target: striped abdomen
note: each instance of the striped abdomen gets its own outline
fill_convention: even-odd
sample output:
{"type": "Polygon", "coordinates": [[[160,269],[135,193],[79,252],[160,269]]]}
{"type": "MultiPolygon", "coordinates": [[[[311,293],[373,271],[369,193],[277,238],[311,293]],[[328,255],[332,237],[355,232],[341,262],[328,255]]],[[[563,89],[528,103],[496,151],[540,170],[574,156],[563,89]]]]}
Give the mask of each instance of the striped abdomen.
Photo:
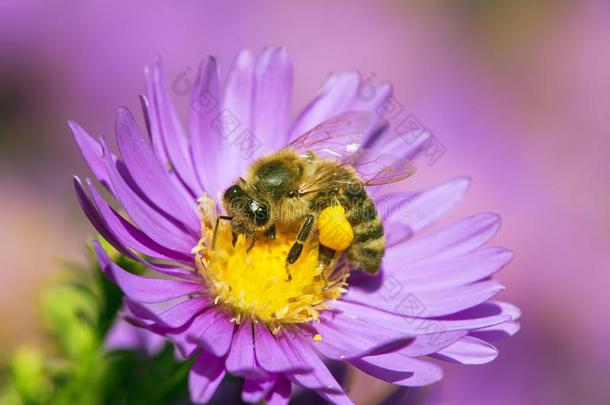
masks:
{"type": "Polygon", "coordinates": [[[379,217],[373,202],[367,192],[360,185],[360,190],[345,190],[348,198],[343,202],[346,209],[346,216],[352,227],[354,234],[354,239],[351,244],[346,253],[350,262],[370,274],[375,274],[379,271],[382,259],[385,252],[385,242],[383,225],[379,217]]]}

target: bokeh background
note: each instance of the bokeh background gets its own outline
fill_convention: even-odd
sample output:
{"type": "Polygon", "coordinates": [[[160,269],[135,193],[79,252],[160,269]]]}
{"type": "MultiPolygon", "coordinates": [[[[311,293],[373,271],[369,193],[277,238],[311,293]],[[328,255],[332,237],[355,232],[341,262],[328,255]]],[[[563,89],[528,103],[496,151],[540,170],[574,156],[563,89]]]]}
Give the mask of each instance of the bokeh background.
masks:
{"type": "MultiPolygon", "coordinates": [[[[43,342],[38,311],[38,295],[60,269],[62,259],[84,259],[84,240],[92,231],[73,198],[71,174],[87,172],[65,123],[75,118],[94,134],[112,135],[115,109],[122,104],[139,111],[137,95],[143,92],[143,66],[161,54],[169,80],[191,75],[203,55],[216,54],[225,68],[242,47],[258,51],[265,45],[286,45],[295,66],[295,104],[301,106],[316,93],[329,72],[358,67],[364,76],[390,80],[395,85],[395,101],[433,132],[447,151],[434,165],[423,167],[412,181],[414,188],[466,173],[475,180],[465,200],[447,221],[484,210],[501,213],[505,224],[494,242],[514,249],[517,257],[498,277],[509,286],[501,297],[518,305],[524,312],[520,334],[500,344],[500,358],[484,366],[447,366],[445,380],[423,391],[432,404],[610,404],[608,377],[610,373],[610,319],[608,315],[610,212],[610,3],[606,1],[492,1],[246,2],[224,1],[191,2],[111,1],[102,2],[3,0],[0,15],[0,363],[22,342],[43,342]]],[[[351,388],[358,403],[376,403],[387,386],[358,377],[351,388]]],[[[181,112],[186,112],[187,97],[175,96],[181,112]]]]}

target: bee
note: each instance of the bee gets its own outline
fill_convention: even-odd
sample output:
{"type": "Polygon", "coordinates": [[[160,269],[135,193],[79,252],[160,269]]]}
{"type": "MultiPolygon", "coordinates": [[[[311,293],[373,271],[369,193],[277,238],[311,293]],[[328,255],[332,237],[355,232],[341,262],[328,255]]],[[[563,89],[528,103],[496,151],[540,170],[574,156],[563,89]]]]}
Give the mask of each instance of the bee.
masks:
{"type": "Polygon", "coordinates": [[[411,176],[415,167],[405,160],[387,155],[373,155],[361,147],[362,133],[368,122],[368,114],[361,112],[348,112],[327,120],[299,137],[277,152],[262,157],[250,165],[246,178],[240,178],[223,193],[223,205],[229,215],[218,218],[230,221],[235,241],[237,235],[244,234],[251,239],[250,250],[260,236],[274,238],[278,227],[298,227],[299,231],[286,259],[287,266],[296,262],[301,254],[304,245],[317,224],[320,263],[328,264],[334,260],[337,251],[345,251],[350,265],[373,275],[378,274],[385,251],[384,229],[373,200],[365,188],[399,181],[411,176]]]}

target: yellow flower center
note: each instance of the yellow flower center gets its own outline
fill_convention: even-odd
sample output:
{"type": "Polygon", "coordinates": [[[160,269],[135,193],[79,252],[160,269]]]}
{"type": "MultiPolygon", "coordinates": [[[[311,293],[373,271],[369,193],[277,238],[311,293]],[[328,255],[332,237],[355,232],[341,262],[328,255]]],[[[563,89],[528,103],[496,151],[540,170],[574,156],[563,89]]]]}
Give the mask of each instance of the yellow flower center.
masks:
{"type": "Polygon", "coordinates": [[[329,301],[339,298],[344,291],[348,274],[347,267],[336,268],[334,263],[328,266],[320,264],[318,258],[318,242],[312,236],[305,244],[301,255],[295,263],[287,266],[286,258],[291,247],[296,240],[297,231],[288,229],[277,229],[275,240],[260,235],[252,249],[248,252],[251,240],[240,234],[234,244],[230,225],[227,221],[219,223],[215,243],[212,248],[212,238],[216,221],[213,201],[205,197],[200,200],[200,209],[202,216],[202,238],[195,250],[197,267],[206,281],[208,293],[214,297],[216,304],[223,306],[233,314],[234,321],[238,323],[245,319],[264,322],[275,333],[284,325],[304,323],[318,319],[320,311],[326,309],[329,301]]]}

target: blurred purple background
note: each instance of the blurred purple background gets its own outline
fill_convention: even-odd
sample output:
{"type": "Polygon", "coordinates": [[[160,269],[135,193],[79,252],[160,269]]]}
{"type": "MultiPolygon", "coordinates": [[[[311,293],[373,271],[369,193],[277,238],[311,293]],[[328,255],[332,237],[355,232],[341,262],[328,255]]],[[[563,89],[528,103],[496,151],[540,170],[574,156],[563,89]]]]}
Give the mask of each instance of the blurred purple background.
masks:
{"type": "MultiPolygon", "coordinates": [[[[17,344],[41,339],[35,297],[61,267],[61,259],[84,257],[83,241],[92,231],[73,198],[71,175],[87,173],[65,122],[73,118],[94,134],[112,134],[116,107],[124,104],[139,113],[138,94],[143,93],[143,67],[161,54],[170,81],[183,73],[193,76],[199,59],[207,54],[216,54],[226,69],[240,48],[259,50],[266,45],[286,45],[295,66],[295,103],[298,108],[315,95],[329,72],[358,67],[364,76],[390,80],[395,86],[395,100],[429,128],[447,151],[434,165],[423,167],[411,182],[414,188],[466,173],[475,180],[467,197],[448,221],[483,210],[501,213],[505,224],[494,242],[515,249],[516,259],[498,277],[509,286],[501,297],[523,309],[522,330],[516,337],[500,344],[500,356],[493,364],[481,366],[448,366],[445,381],[425,390],[432,404],[531,404],[610,403],[606,379],[610,373],[610,324],[606,309],[609,286],[610,190],[610,5],[605,1],[551,2],[513,1],[413,2],[408,6],[398,2],[229,2],[213,1],[174,5],[167,2],[56,2],[4,0],[0,16],[0,185],[0,361],[6,358],[17,344]]],[[[351,389],[358,403],[376,403],[388,386],[357,376],[351,389]]],[[[176,95],[180,111],[186,113],[187,99],[176,95]]]]}

